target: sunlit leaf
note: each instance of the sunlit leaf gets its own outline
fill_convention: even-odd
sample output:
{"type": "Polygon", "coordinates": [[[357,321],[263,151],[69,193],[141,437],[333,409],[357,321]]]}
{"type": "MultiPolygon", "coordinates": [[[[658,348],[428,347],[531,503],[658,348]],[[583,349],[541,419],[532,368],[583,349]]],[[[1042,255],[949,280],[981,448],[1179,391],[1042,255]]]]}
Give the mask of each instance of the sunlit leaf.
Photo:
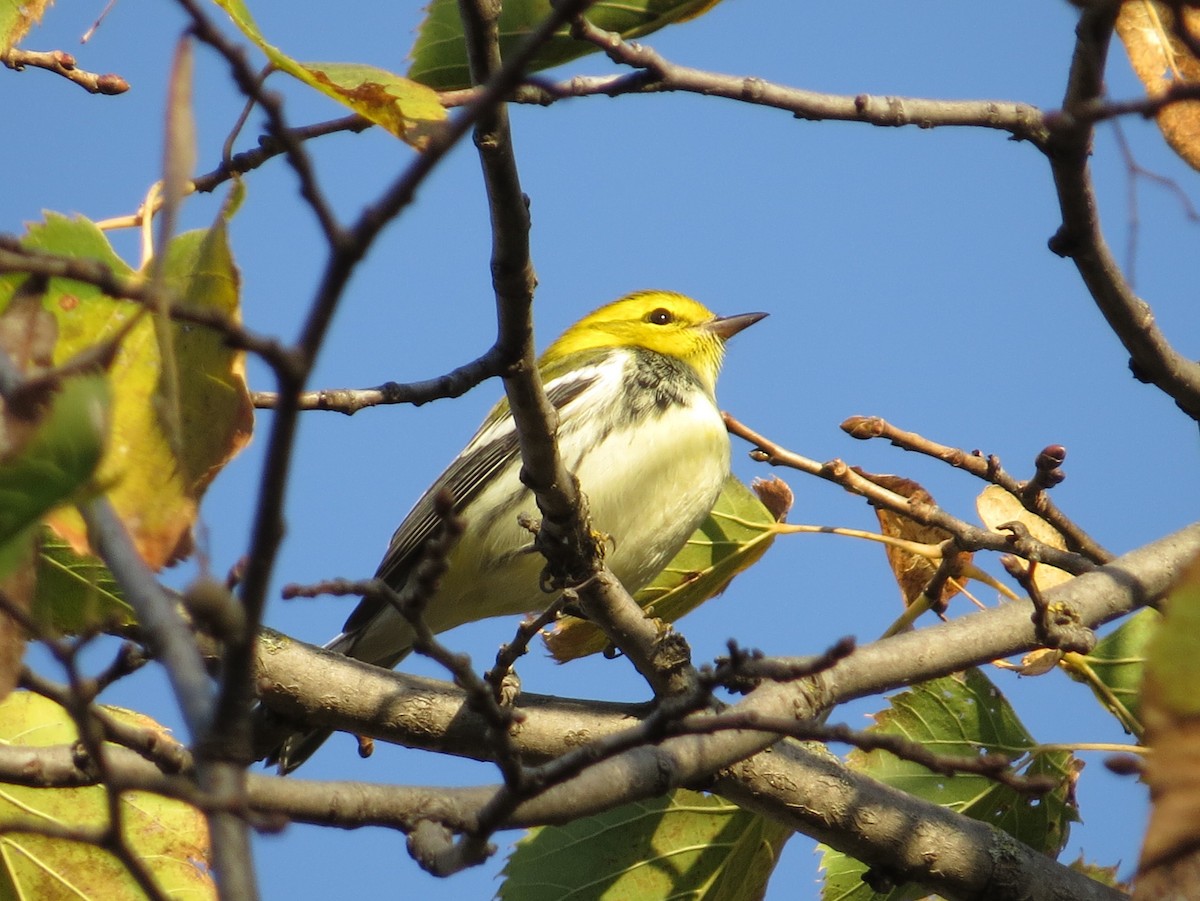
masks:
{"type": "MultiPolygon", "coordinates": [[[[109,489],[109,499],[129,529],[142,557],[155,568],[186,555],[201,494],[218,468],[248,441],[251,411],[242,371],[242,354],[229,348],[209,329],[173,322],[167,330],[180,375],[178,404],[184,433],[174,442],[165,412],[168,408],[162,376],[162,352],[153,322],[137,304],[105,297],[98,289],[84,283],[52,279],[43,303],[56,318],[59,335],[53,358],[57,364],[113,338],[140,316],[123,338],[109,371],[113,393],[112,437],[96,478],[109,489]]],[[[223,221],[210,230],[179,235],[165,251],[167,283],[182,295],[184,304],[221,313],[237,321],[238,277],[226,241],[223,221]]],[[[28,246],[68,256],[100,261],[119,275],[130,278],[135,274],[113,251],[102,232],[86,219],[49,214],[44,222],[30,229],[23,242],[28,246]]],[[[51,525],[79,553],[87,552],[86,531],[76,511],[66,509],[51,516],[51,525]]],[[[0,304],[18,284],[12,277],[0,278],[0,304]]]]}
{"type": "Polygon", "coordinates": [[[51,4],[53,0],[0,0],[0,54],[17,45],[32,26],[40,21],[46,10],[51,4]]]}
{"type": "Polygon", "coordinates": [[[418,149],[425,147],[432,132],[447,116],[435,91],[420,83],[376,67],[354,63],[298,62],[270,43],[263,37],[243,0],[213,0],[228,13],[238,28],[264,52],[273,65],[351,109],[418,149]]]}
{"type": "MultiPolygon", "coordinates": [[[[1041,751],[997,688],[977,669],[921,684],[890,698],[888,708],[877,716],[871,730],[900,735],[940,755],[973,756],[991,752],[1017,757],[1016,770],[1031,776],[1051,776],[1059,786],[1037,799],[978,775],[962,774],[947,777],[882,751],[852,752],[847,765],[900,790],[1000,828],[1035,849],[1054,856],[1066,845],[1070,822],[1077,819],[1073,797],[1074,770],[1070,753],[1041,751]]],[[[921,889],[908,884],[886,895],[876,895],[860,879],[866,868],[862,864],[832,849],[822,848],[826,883],[821,897],[844,899],[912,899],[925,895],[921,889]]]]}
{"type": "MultiPolygon", "coordinates": [[[[244,355],[230,350],[220,333],[210,329],[180,323],[173,331],[174,352],[181,375],[179,400],[184,440],[181,447],[181,462],[190,492],[199,497],[219,470],[249,442],[253,424],[253,409],[246,384],[244,355]]],[[[228,242],[225,223],[220,221],[211,230],[183,233],[170,244],[165,265],[167,284],[175,289],[187,307],[220,311],[235,322],[240,321],[240,279],[228,242]]]]}
{"type": "Polygon", "coordinates": [[[1062,658],[1062,668],[1074,679],[1088,685],[1104,707],[1110,711],[1132,735],[1140,739],[1144,732],[1140,717],[1140,696],[1146,649],[1158,627],[1160,616],[1154,609],[1144,609],[1131,617],[1119,627],[1103,638],[1089,654],[1068,653],[1062,658]]]}
{"type": "MultiPolygon", "coordinates": [[[[80,499],[89,487],[104,450],[108,434],[108,384],[103,374],[69,376],[49,399],[34,429],[20,446],[0,460],[0,591],[7,605],[39,619],[35,598],[40,587],[37,577],[37,537],[42,519],[59,505],[80,499]]],[[[0,614],[0,699],[15,687],[27,637],[18,621],[6,613],[0,614]]]]}
{"type": "MultiPolygon", "coordinates": [[[[1200,10],[1172,6],[1156,0],[1132,0],[1121,4],[1115,28],[1124,45],[1135,73],[1142,82],[1149,97],[1157,97],[1175,85],[1200,83],[1200,62],[1174,33],[1175,9],[1183,10],[1186,26],[1192,35],[1200,33],[1200,10]]],[[[1156,120],[1168,144],[1194,168],[1200,169],[1200,101],[1190,100],[1168,105],[1157,114],[1156,120]]]]}
{"type": "MultiPolygon", "coordinates": [[[[735,576],[759,560],[774,540],[776,519],[758,497],[742,482],[730,475],[712,512],[679,553],[651,583],[636,593],[635,600],[654,617],[665,622],[675,622],[707,600],[723,592],[735,576]]],[[[545,635],[546,644],[555,659],[561,662],[603,651],[608,642],[602,631],[586,620],[564,615],[557,622],[553,631],[545,635]]]]}
{"type": "MultiPolygon", "coordinates": [[[[438,90],[460,89],[471,86],[462,30],[456,0],[432,0],[410,55],[409,77],[438,90]]],[[[697,17],[715,6],[718,0],[634,0],[627,2],[600,1],[588,8],[587,17],[597,27],[620,34],[627,39],[643,36],[669,24],[697,17]]],[[[551,11],[551,0],[506,0],[502,8],[499,24],[501,54],[510,53],[551,11]]],[[[528,71],[539,71],[597,51],[594,45],[573,39],[564,26],[534,56],[528,71]]]]}
{"type": "Polygon", "coordinates": [[[33,614],[37,584],[37,538],[43,518],[59,505],[81,499],[92,487],[92,479],[107,444],[110,398],[106,376],[99,372],[66,375],[50,371],[58,328],[53,316],[43,308],[42,282],[33,279],[21,284],[0,313],[0,347],[9,365],[26,380],[0,402],[0,599],[0,700],[9,694],[17,683],[27,641],[25,619],[33,614]]]}
{"type": "MultiPolygon", "coordinates": [[[[108,822],[108,803],[104,786],[67,789],[53,789],[6,785],[0,793],[0,820],[5,824],[0,840],[0,884],[10,886],[12,898],[46,899],[87,898],[108,901],[140,901],[146,897],[116,856],[93,845],[36,835],[37,827],[44,824],[66,828],[101,827],[108,822]],[[21,831],[23,825],[34,831],[21,831]]],[[[145,792],[126,792],[121,795],[124,840],[168,897],[197,901],[217,897],[209,869],[208,836],[204,814],[184,803],[145,792]]],[[[79,737],[73,722],[62,708],[43,697],[26,692],[15,692],[0,704],[0,743],[34,747],[74,743],[79,737]]],[[[115,708],[106,708],[112,715],[133,726],[158,732],[160,741],[171,741],[166,730],[145,716],[115,708]]]]}
{"type": "Polygon", "coordinates": [[[32,611],[35,620],[53,632],[68,634],[75,633],[100,625],[115,626],[135,623],[133,610],[124,599],[120,588],[103,562],[91,554],[79,555],[62,539],[46,530],[41,539],[37,561],[37,584],[32,611]]]}
{"type": "MultiPolygon", "coordinates": [[[[1006,522],[1018,522],[1025,526],[1033,538],[1051,547],[1066,550],[1066,541],[1060,532],[1043,519],[1025,508],[1016,497],[998,485],[988,485],[976,499],[976,508],[982,522],[992,531],[999,531],[1006,522]]],[[[1033,570],[1033,582],[1042,591],[1046,591],[1073,578],[1071,573],[1040,562],[1033,570]]]]}
{"type": "Polygon", "coordinates": [[[627,805],[565,825],[534,829],[517,844],[505,867],[498,897],[504,901],[541,901],[604,899],[650,899],[687,898],[696,901],[750,901],[762,897],[783,845],[793,832],[775,821],[743,810],[719,798],[681,789],[669,795],[627,805]]]}

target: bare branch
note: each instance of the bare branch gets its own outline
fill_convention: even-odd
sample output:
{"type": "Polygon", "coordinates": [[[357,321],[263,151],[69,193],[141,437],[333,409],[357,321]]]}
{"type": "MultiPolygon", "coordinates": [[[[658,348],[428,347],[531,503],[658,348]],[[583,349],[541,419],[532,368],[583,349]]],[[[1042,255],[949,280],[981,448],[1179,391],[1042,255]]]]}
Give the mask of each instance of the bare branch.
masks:
{"type": "MultiPolygon", "coordinates": [[[[327,410],[352,415],[364,408],[377,405],[407,403],[419,405],[438,399],[447,399],[460,396],[486,379],[499,375],[503,369],[504,361],[497,347],[493,346],[481,356],[441,376],[421,381],[405,383],[389,382],[374,388],[360,389],[325,389],[301,393],[295,397],[299,410],[327,410]]],[[[276,409],[280,404],[279,394],[274,392],[253,392],[252,401],[257,408],[276,409]]]]}
{"type": "MultiPolygon", "coordinates": [[[[652,747],[632,747],[515,809],[510,825],[564,821],[702,779],[726,766],[733,768],[715,784],[722,795],[794,826],[869,863],[878,863],[950,897],[1008,897],[998,886],[1011,877],[1030,891],[1026,877],[1049,885],[1072,879],[1065,867],[1027,859],[1028,849],[986,827],[846,772],[837,764],[782,743],[763,755],[755,752],[774,743],[773,733],[746,731],[669,738],[652,747]],[[1000,850],[1018,855],[1020,873],[981,865],[1000,850]],[[916,822],[930,823],[932,842],[913,842],[916,822]],[[862,823],[853,811],[872,808],[882,814],[862,823]]],[[[355,725],[383,738],[473,756],[479,753],[482,722],[463,712],[453,689],[413,677],[390,673],[292,642],[270,639],[259,658],[266,700],[305,705],[306,718],[345,728],[349,711],[362,717],[355,725]],[[334,691],[335,671],[353,672],[353,680],[346,682],[346,706],[334,691]]],[[[832,703],[947,674],[981,662],[1026,651],[1039,644],[1026,604],[1008,604],[923,630],[910,632],[861,647],[820,674],[795,684],[765,683],[732,709],[733,714],[804,721],[832,703]]],[[[1171,586],[1180,567],[1200,550],[1200,524],[1163,539],[1046,593],[1047,602],[1069,610],[1090,629],[1156,599],[1171,586]]],[[[627,707],[523,696],[517,700],[523,726],[514,738],[525,757],[543,760],[571,747],[569,735],[614,736],[613,743],[632,740],[627,707]]],[[[346,808],[321,807],[324,816],[347,816],[346,808]]],[[[1093,885],[1083,887],[1095,897],[1116,897],[1093,885]]]]}
{"type": "Polygon", "coordinates": [[[32,51],[13,47],[0,55],[0,63],[15,71],[21,71],[28,66],[44,69],[59,75],[76,84],[93,94],[116,95],[128,91],[130,86],[124,78],[112,73],[98,74],[77,68],[75,57],[71,54],[60,50],[46,51],[32,51]]]}
{"type": "Polygon", "coordinates": [[[1200,365],[1177,352],[1157,325],[1151,308],[1135,294],[1103,238],[1088,160],[1094,131],[1086,112],[1090,104],[1095,104],[1103,92],[1103,71],[1119,3],[1101,2],[1084,7],[1077,30],[1077,42],[1061,115],[1055,118],[1053,133],[1046,147],[1062,213],[1063,224],[1050,241],[1051,251],[1072,259],[1101,313],[1129,353],[1131,370],[1137,379],[1156,385],[1193,419],[1200,420],[1200,365]],[[1075,110],[1085,111],[1078,118],[1075,110]]]}
{"type": "Polygon", "coordinates": [[[1071,549],[1098,563],[1108,563],[1114,556],[1102,547],[1073,520],[1065,515],[1045,493],[1045,489],[1062,481],[1060,468],[1067,450],[1055,445],[1049,446],[1035,459],[1035,476],[1026,482],[1019,481],[1002,468],[997,457],[943,445],[916,433],[903,430],[878,417],[853,416],[841,423],[842,430],[856,439],[885,438],[897,447],[933,457],[1007,490],[1031,512],[1044,519],[1062,533],[1071,549]]]}
{"type": "Polygon", "coordinates": [[[639,91],[685,91],[722,97],[787,110],[800,119],[854,121],[889,127],[913,125],[923,128],[946,126],[965,126],[998,129],[1041,146],[1048,136],[1041,111],[1030,105],[1003,101],[977,100],[955,101],[868,95],[834,95],[784,87],[755,78],[730,76],[679,66],[669,62],[651,48],[622,40],[619,35],[601,30],[584,19],[575,22],[575,36],[599,46],[614,62],[645,70],[647,80],[611,86],[605,93],[626,93],[630,88],[639,91]]]}
{"type": "MultiPolygon", "coordinates": [[[[100,261],[58,255],[22,247],[18,240],[8,235],[0,235],[0,273],[26,273],[45,277],[69,279],[93,285],[112,298],[123,299],[156,309],[158,304],[150,284],[142,278],[119,276],[100,261]]],[[[274,339],[255,334],[217,309],[188,306],[180,303],[178,298],[168,298],[167,311],[172,320],[203,326],[218,332],[231,347],[257,354],[273,368],[290,368],[294,365],[287,351],[274,339]]]]}
{"type": "Polygon", "coordinates": [[[1075,574],[1085,573],[1094,569],[1095,564],[1083,555],[1055,548],[1030,538],[1019,539],[1014,534],[1005,535],[975,526],[950,514],[935,505],[901,495],[878,485],[839,459],[821,463],[789,451],[725,413],[724,418],[730,432],[754,444],[757,449],[751,453],[751,458],[775,466],[787,466],[841,485],[846,490],[864,497],[873,505],[899,513],[924,525],[934,526],[952,534],[958,549],[967,551],[988,550],[1025,556],[1033,552],[1042,561],[1075,574]]]}

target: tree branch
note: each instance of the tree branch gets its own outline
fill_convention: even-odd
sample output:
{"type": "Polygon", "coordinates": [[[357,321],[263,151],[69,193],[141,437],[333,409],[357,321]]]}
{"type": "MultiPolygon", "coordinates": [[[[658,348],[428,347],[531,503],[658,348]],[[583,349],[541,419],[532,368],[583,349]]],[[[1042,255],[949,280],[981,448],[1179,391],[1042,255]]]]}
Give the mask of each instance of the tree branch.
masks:
{"type": "Polygon", "coordinates": [[[1046,148],[1064,222],[1048,244],[1053,252],[1072,259],[1101,313],[1129,353],[1133,376],[1161,388],[1188,416],[1200,421],[1200,365],[1177,352],[1155,322],[1151,308],[1135,294],[1103,238],[1088,161],[1094,130],[1088,113],[1103,93],[1103,72],[1119,2],[1100,2],[1084,6],[1077,29],[1077,40],[1061,116],[1055,117],[1052,137],[1046,148]],[[1083,111],[1078,119],[1073,115],[1077,109],[1083,111]]]}
{"type": "MultiPolygon", "coordinates": [[[[604,761],[516,809],[509,825],[564,821],[679,786],[700,783],[725,767],[735,766],[716,786],[721,793],[805,831],[872,865],[878,864],[941,893],[959,897],[991,897],[1002,871],[979,867],[996,850],[1011,852],[1011,843],[981,825],[967,827],[943,810],[932,821],[960,836],[950,843],[912,844],[913,822],[933,813],[918,807],[894,807],[913,800],[848,782],[840,769],[801,754],[796,764],[776,746],[768,753],[757,753],[777,741],[774,733],[747,731],[669,738],[654,746],[634,748],[604,761]],[[859,824],[846,804],[848,793],[905,813],[859,824]],[[812,774],[810,782],[787,768],[795,765],[812,774]]],[[[483,720],[462,709],[462,694],[451,687],[370,667],[270,635],[259,656],[261,687],[269,704],[318,723],[374,735],[379,738],[476,757],[487,747],[483,720]]],[[[1008,604],[949,622],[865,645],[819,674],[792,684],[765,683],[731,709],[739,715],[807,720],[833,704],[939,676],[1037,647],[1037,635],[1028,604],[1008,604]]],[[[1159,598],[1170,586],[1181,566],[1200,551],[1200,525],[1194,525],[1045,593],[1047,601],[1069,608],[1081,624],[1093,628],[1159,598]]],[[[512,738],[518,750],[531,761],[546,760],[577,747],[570,737],[584,734],[597,739],[638,728],[628,718],[646,709],[523,695],[517,699],[521,725],[512,738]]]]}
{"type": "Polygon", "coordinates": [[[1049,448],[1037,456],[1034,478],[1024,482],[1018,480],[1003,469],[998,458],[993,455],[984,456],[979,452],[969,453],[961,449],[940,444],[916,433],[901,429],[878,417],[853,416],[841,423],[841,429],[855,439],[886,438],[894,446],[933,457],[1007,490],[1031,512],[1044,519],[1063,535],[1071,549],[1098,563],[1105,563],[1113,560],[1113,555],[1102,547],[1073,520],[1066,516],[1045,493],[1045,489],[1062,481],[1061,464],[1065,458],[1065,449],[1058,447],[1055,454],[1048,454],[1049,448]],[[1058,478],[1053,478],[1047,473],[1054,473],[1058,478]]]}
{"type": "Polygon", "coordinates": [[[0,55],[0,63],[15,71],[22,71],[28,66],[44,69],[59,75],[76,84],[92,94],[117,95],[128,91],[130,86],[123,77],[112,73],[98,74],[77,68],[75,57],[71,54],[60,50],[46,51],[31,51],[13,47],[0,55]]]}
{"type": "Polygon", "coordinates": [[[838,484],[846,490],[863,497],[873,506],[893,511],[924,525],[933,526],[950,533],[959,549],[966,551],[988,550],[1036,559],[1077,575],[1092,570],[1096,564],[1082,555],[1050,546],[1027,535],[1003,534],[973,525],[932,504],[896,493],[877,484],[839,459],[821,463],[786,449],[726,413],[723,418],[729,431],[755,445],[756,449],[751,452],[751,458],[775,466],[785,466],[838,484]]]}

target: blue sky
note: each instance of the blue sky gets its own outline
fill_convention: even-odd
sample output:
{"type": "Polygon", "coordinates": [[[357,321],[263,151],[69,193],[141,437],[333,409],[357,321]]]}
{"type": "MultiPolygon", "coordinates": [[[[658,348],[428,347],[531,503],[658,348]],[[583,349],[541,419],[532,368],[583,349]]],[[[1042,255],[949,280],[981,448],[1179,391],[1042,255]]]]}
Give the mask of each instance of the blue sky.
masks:
{"type": "MultiPolygon", "coordinates": [[[[798,121],[778,111],[687,95],[587,99],[512,112],[518,162],[532,208],[539,346],[599,303],[647,286],[687,292],[721,313],[768,310],[772,317],[733,341],[718,393],[723,407],[795,451],[917,478],[951,511],[971,520],[978,483],[938,463],[842,435],[837,424],[851,414],[875,414],[949,444],[996,454],[1019,475],[1047,443],[1066,445],[1068,481],[1054,491],[1057,502],[1114,552],[1129,550],[1196,518],[1196,429],[1156,390],[1138,383],[1071,265],[1046,249],[1059,221],[1048,168],[1036,149],[978,129],[915,130],[798,121]]],[[[645,39],[673,61],[825,92],[1017,100],[1053,108],[1063,93],[1076,13],[1066,2],[794,4],[788,0],[728,0],[704,17],[645,39]]],[[[118,4],[89,46],[77,44],[101,5],[59,4],[24,46],[72,50],[84,68],[122,73],[133,86],[123,97],[94,97],[44,72],[0,73],[0,100],[12,126],[0,152],[5,178],[0,230],[15,231],[48,209],[100,219],[133,211],[159,172],[166,71],[184,18],[170,2],[118,4]]],[[[469,142],[453,153],[353,277],[311,387],[364,386],[434,376],[486,349],[493,335],[487,219],[477,162],[469,142]]],[[[287,506],[288,531],[276,583],[370,575],[403,513],[470,435],[501,389],[489,382],[457,402],[305,416],[287,506]]],[[[777,654],[814,653],[846,633],[868,641],[898,615],[898,595],[878,546],[825,535],[782,538],[761,564],[682,625],[699,662],[722,652],[727,638],[777,654]]],[[[380,890],[432,898],[490,898],[502,859],[445,883],[422,874],[406,856],[401,836],[373,829],[347,833],[296,827],[256,843],[265,899],[295,899],[380,890]]],[[[251,328],[293,338],[320,271],[321,239],[286,166],[277,161],[252,174],[231,235],[244,278],[244,315],[251,328]]],[[[250,5],[266,37],[299,59],[358,61],[402,71],[420,4],[367,2],[335,7],[305,2],[250,5]]],[[[1183,262],[1194,257],[1199,233],[1172,192],[1138,181],[1137,288],[1183,353],[1200,356],[1200,313],[1183,262]]],[[[1146,806],[1142,789],[1103,770],[1101,754],[1090,753],[1078,788],[1082,815],[1063,856],[1133,867],[1146,806]]],[[[1056,673],[1032,681],[992,672],[1042,742],[1122,741],[1124,735],[1083,689],[1056,673]]],[[[311,146],[319,176],[343,218],[355,215],[412,157],[385,133],[327,137],[311,146]]],[[[217,574],[243,554],[269,414],[261,415],[260,438],[216,481],[203,508],[203,542],[217,574]]],[[[495,781],[488,766],[384,749],[364,764],[344,738],[315,758],[302,775],[460,785],[495,781]]],[[[520,669],[526,690],[640,700],[646,692],[623,661],[590,660],[562,667],[531,658],[520,669]]],[[[200,171],[211,169],[241,104],[220,62],[199,47],[196,86],[200,171]]],[[[1128,180],[1110,126],[1098,132],[1094,163],[1106,236],[1123,261],[1132,220],[1128,180]]],[[[862,501],[802,475],[780,472],[797,494],[791,521],[873,528],[874,516],[862,501]]],[[[268,623],[316,643],[338,632],[347,601],[272,601],[268,623]]],[[[1153,124],[1127,119],[1121,124],[1139,163],[1195,194],[1195,174],[1165,149],[1153,124]]],[[[817,872],[809,840],[791,842],[767,898],[804,897],[817,872]]],[[[275,75],[295,125],[342,115],[337,105],[275,75]]],[[[111,698],[178,724],[153,671],[111,698]]],[[[513,625],[498,620],[453,632],[454,644],[485,662],[513,625]]],[[[1107,78],[1114,98],[1140,93],[1118,45],[1107,78]]],[[[208,224],[218,201],[200,196],[183,213],[188,228],[208,224]]],[[[745,479],[768,474],[734,441],[735,471],[745,479]]],[[[564,67],[560,74],[612,72],[607,60],[593,56],[564,67]]],[[[858,726],[871,706],[858,704],[833,716],[858,726]]],[[[135,259],[136,235],[114,235],[118,250],[135,259]]],[[[251,365],[252,387],[271,388],[264,368],[251,365]]]]}

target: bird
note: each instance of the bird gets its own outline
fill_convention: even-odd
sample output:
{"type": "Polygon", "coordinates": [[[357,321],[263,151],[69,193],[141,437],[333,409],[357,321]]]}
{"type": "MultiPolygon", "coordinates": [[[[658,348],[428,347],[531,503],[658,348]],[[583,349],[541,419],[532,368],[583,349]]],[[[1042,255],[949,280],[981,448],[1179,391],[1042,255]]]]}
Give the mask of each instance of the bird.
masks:
{"type": "MultiPolygon", "coordinates": [[[[730,441],[714,394],[728,339],[767,316],[759,312],[720,317],[687,295],[647,289],[630,294],[586,314],[551,344],[537,362],[546,395],[559,417],[557,439],[561,458],[587,496],[593,530],[608,539],[605,563],[630,594],[644,587],[668,564],[710,512],[730,471],[730,441]]],[[[539,579],[544,563],[519,515],[536,512],[535,498],[519,477],[522,463],[516,429],[507,400],[501,399],[463,450],[424,493],[394,533],[375,576],[401,591],[440,525],[439,498],[448,498],[463,530],[447,556],[444,574],[424,607],[424,620],[435,634],[469,622],[544,609],[549,602],[539,579]]],[[[414,637],[409,623],[383,598],[365,597],[326,648],[381,667],[393,668],[410,652],[414,637]]],[[[301,766],[332,733],[328,728],[304,728],[291,733],[265,757],[283,775],[301,766]]]]}

